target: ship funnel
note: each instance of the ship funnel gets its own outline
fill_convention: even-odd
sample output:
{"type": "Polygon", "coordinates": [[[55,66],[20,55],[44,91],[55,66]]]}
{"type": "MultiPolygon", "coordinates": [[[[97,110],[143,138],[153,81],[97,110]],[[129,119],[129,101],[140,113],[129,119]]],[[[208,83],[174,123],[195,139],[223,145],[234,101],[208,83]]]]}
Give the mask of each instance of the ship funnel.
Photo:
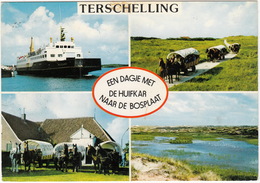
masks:
{"type": "Polygon", "coordinates": [[[65,35],[64,28],[60,27],[60,41],[65,41],[65,35]]]}
{"type": "Polygon", "coordinates": [[[72,36],[71,38],[71,42],[74,42],[74,38],[72,36]]]}
{"type": "Polygon", "coordinates": [[[33,37],[31,37],[30,51],[31,53],[34,52],[34,46],[33,37]]]}

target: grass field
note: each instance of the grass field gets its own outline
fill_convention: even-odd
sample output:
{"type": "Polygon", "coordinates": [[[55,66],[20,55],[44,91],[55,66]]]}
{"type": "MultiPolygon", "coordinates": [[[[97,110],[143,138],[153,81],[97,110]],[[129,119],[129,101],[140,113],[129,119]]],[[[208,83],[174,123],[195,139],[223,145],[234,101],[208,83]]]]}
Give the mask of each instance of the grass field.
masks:
{"type": "Polygon", "coordinates": [[[239,42],[242,46],[239,53],[234,59],[224,62],[207,72],[201,75],[196,77],[189,81],[179,85],[171,87],[169,90],[176,91],[258,91],[258,86],[257,82],[258,74],[258,56],[257,37],[253,36],[234,36],[220,39],[200,41],[190,40],[179,40],[157,39],[131,40],[131,66],[144,68],[157,73],[158,69],[158,61],[160,57],[165,60],[168,53],[172,51],[192,47],[196,49],[200,52],[200,62],[204,62],[207,61],[207,56],[205,52],[206,49],[212,46],[220,45],[220,44],[224,45],[224,39],[226,39],[230,43],[239,42]]]}
{"type": "Polygon", "coordinates": [[[10,167],[4,168],[3,169],[2,176],[2,180],[5,181],[20,181],[22,182],[27,181],[25,182],[34,181],[32,182],[39,181],[91,181],[129,181],[129,176],[127,172],[122,172],[118,174],[112,174],[108,175],[100,174],[95,174],[93,168],[89,167],[80,170],[80,172],[74,172],[70,169],[69,168],[68,172],[63,172],[55,170],[54,167],[50,168],[37,168],[33,171],[29,172],[23,170],[24,166],[20,166],[19,169],[19,173],[13,173],[10,171],[10,167]]]}

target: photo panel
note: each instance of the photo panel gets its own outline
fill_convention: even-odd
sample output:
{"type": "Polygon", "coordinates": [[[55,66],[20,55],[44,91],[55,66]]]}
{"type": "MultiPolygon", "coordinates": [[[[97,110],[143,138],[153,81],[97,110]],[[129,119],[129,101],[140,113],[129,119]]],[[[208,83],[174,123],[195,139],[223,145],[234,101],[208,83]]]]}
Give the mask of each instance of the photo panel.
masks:
{"type": "Polygon", "coordinates": [[[251,93],[170,93],[168,101],[160,111],[149,116],[142,118],[132,119],[131,124],[131,173],[132,181],[222,181],[232,181],[257,180],[258,176],[258,95],[255,91],[251,93]]]}
{"type": "Polygon", "coordinates": [[[2,25],[1,45],[2,49],[1,59],[2,61],[2,91],[8,92],[31,91],[91,91],[93,85],[98,77],[108,71],[118,67],[127,66],[129,61],[128,56],[129,45],[128,26],[128,19],[127,15],[100,15],[96,14],[86,15],[79,15],[77,12],[77,2],[64,2],[3,2],[1,7],[2,25]]]}
{"type": "Polygon", "coordinates": [[[2,115],[1,119],[2,127],[2,173],[3,181],[46,181],[46,175],[49,181],[129,181],[129,120],[126,118],[120,118],[109,114],[99,109],[95,104],[90,93],[17,93],[15,94],[2,94],[2,115]],[[28,177],[28,173],[33,176],[28,177]]]}
{"type": "Polygon", "coordinates": [[[130,15],[131,53],[131,66],[144,68],[156,73],[162,77],[167,84],[170,91],[258,91],[258,56],[257,52],[258,48],[258,39],[257,2],[237,2],[233,1],[229,2],[215,2],[204,2],[156,3],[157,7],[168,7],[168,12],[159,14],[155,13],[142,14],[138,13],[130,15]],[[170,11],[172,6],[178,9],[174,12],[170,11]]]}

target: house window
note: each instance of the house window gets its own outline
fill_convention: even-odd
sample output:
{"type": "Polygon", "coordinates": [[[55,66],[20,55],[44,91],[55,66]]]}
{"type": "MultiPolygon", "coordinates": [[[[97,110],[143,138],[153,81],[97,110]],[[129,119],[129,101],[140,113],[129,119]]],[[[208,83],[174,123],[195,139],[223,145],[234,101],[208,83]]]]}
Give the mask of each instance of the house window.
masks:
{"type": "Polygon", "coordinates": [[[55,54],[52,54],[49,56],[54,57],[55,57],[55,54]]]}
{"type": "Polygon", "coordinates": [[[6,151],[11,151],[12,149],[12,143],[7,143],[6,146],[6,151]]]}

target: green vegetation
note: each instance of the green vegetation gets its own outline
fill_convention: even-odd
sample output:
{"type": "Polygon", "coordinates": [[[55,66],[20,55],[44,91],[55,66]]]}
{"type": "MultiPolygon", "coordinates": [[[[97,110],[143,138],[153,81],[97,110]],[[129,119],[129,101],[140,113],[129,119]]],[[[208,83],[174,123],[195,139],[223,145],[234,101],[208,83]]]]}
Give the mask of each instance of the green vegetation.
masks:
{"type": "MultiPolygon", "coordinates": [[[[249,171],[246,172],[238,170],[228,169],[223,169],[222,167],[209,165],[211,166],[203,165],[194,165],[190,164],[185,161],[176,160],[171,158],[164,158],[152,156],[147,154],[133,153],[132,154],[132,160],[136,159],[137,158],[141,158],[145,165],[147,162],[151,162],[160,163],[164,165],[161,167],[161,171],[166,172],[172,177],[170,178],[174,178],[180,180],[196,180],[213,181],[217,181],[224,180],[222,181],[238,180],[242,181],[243,180],[257,180],[257,172],[249,171]]],[[[132,168],[132,179],[134,180],[138,179],[138,177],[140,173],[139,171],[133,168],[133,165],[132,168]]]]}
{"type": "Polygon", "coordinates": [[[257,172],[252,171],[248,171],[246,172],[238,170],[230,169],[225,169],[222,167],[210,165],[197,165],[189,164],[190,168],[193,170],[194,174],[202,174],[210,171],[215,173],[215,174],[220,176],[222,180],[234,181],[241,180],[239,181],[246,180],[257,180],[258,177],[257,172]]]}
{"type": "MultiPolygon", "coordinates": [[[[251,144],[258,145],[258,127],[254,126],[236,126],[232,127],[212,126],[206,127],[208,126],[202,127],[163,127],[143,126],[136,127],[132,127],[132,134],[131,136],[132,140],[154,140],[154,137],[158,136],[169,137],[175,137],[179,140],[175,142],[180,145],[182,141],[184,144],[193,140],[216,141],[220,140],[220,138],[235,139],[233,140],[245,141],[251,144]]],[[[171,142],[174,143],[174,141],[171,142]]]]}
{"type": "Polygon", "coordinates": [[[34,181],[32,182],[39,181],[58,181],[62,182],[67,181],[127,181],[129,180],[129,175],[115,174],[106,175],[102,174],[95,174],[93,169],[92,167],[88,167],[85,169],[81,169],[81,171],[79,172],[74,172],[70,169],[65,173],[66,172],[56,171],[54,167],[50,168],[37,168],[33,171],[29,172],[25,172],[24,170],[24,166],[21,165],[19,168],[19,173],[13,173],[10,171],[10,167],[4,168],[2,170],[2,180],[5,181],[16,181],[22,182],[27,181],[25,182],[34,181]]]}
{"type": "Polygon", "coordinates": [[[106,64],[102,65],[102,68],[113,68],[122,67],[126,67],[129,65],[125,64],[106,64]]]}
{"type": "Polygon", "coordinates": [[[176,137],[176,139],[168,141],[170,142],[168,143],[175,144],[191,144],[192,142],[192,138],[190,137],[186,138],[188,137],[176,137]]]}
{"type": "Polygon", "coordinates": [[[168,88],[172,91],[258,91],[257,79],[258,71],[257,63],[258,65],[258,56],[257,37],[253,36],[234,36],[220,39],[208,38],[171,38],[167,39],[147,38],[140,37],[131,39],[131,65],[133,66],[147,69],[157,73],[158,69],[158,62],[159,58],[163,58],[165,60],[169,52],[191,47],[197,49],[200,53],[200,62],[204,62],[207,61],[207,55],[205,51],[208,47],[219,45],[224,45],[224,39],[231,43],[239,42],[242,45],[239,53],[235,58],[222,63],[202,75],[198,76],[187,82],[168,88]]]}

